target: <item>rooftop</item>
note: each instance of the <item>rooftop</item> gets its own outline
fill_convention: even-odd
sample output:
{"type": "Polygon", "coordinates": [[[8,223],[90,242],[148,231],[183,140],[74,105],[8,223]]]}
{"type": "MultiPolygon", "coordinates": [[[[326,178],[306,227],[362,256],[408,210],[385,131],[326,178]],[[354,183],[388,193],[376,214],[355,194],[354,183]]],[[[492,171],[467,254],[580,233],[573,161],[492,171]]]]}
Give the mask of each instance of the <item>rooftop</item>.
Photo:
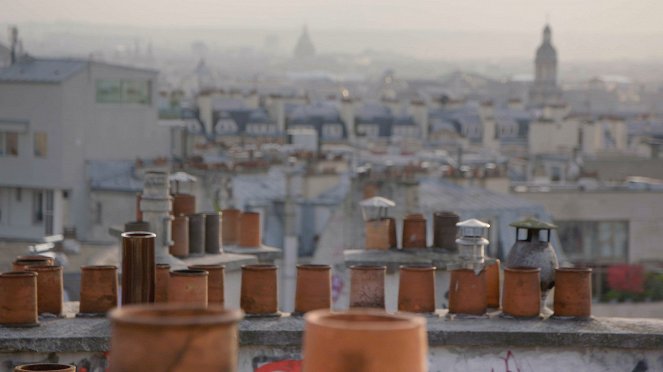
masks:
{"type": "Polygon", "coordinates": [[[105,65],[120,68],[143,71],[156,74],[156,70],[141,69],[125,66],[108,64],[101,62],[78,59],[58,59],[42,58],[24,57],[17,63],[5,68],[0,69],[0,83],[5,82],[53,83],[60,83],[72,77],[86,68],[92,63],[105,65]]]}

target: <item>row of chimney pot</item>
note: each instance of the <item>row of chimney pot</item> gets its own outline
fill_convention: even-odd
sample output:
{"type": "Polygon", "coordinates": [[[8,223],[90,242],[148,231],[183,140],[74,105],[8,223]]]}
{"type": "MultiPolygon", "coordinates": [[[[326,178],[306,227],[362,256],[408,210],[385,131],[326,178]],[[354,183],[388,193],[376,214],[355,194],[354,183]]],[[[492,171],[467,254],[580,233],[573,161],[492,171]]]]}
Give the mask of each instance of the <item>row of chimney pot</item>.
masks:
{"type": "MultiPolygon", "coordinates": [[[[172,195],[172,217],[171,226],[172,244],[169,250],[170,254],[176,257],[183,258],[191,256],[201,256],[205,254],[218,254],[223,252],[223,246],[235,245],[245,248],[255,248],[261,246],[261,236],[260,213],[248,211],[243,212],[233,208],[224,209],[219,212],[207,212],[197,213],[195,207],[195,196],[189,194],[177,193],[172,195]]],[[[150,225],[143,221],[140,209],[141,194],[136,195],[136,222],[131,222],[125,225],[125,231],[150,231],[150,225]]]]}
{"type": "MultiPolygon", "coordinates": [[[[448,264],[447,269],[451,271],[450,312],[477,314],[485,313],[485,305],[478,301],[471,305],[465,298],[463,287],[469,287],[473,291],[484,291],[485,261],[485,248],[489,242],[486,238],[490,224],[474,219],[459,222],[459,216],[452,212],[443,211],[433,213],[434,240],[432,248],[441,248],[447,251],[458,251],[456,261],[448,264]]],[[[550,243],[552,230],[556,229],[555,225],[529,217],[523,220],[514,222],[509,225],[515,228],[516,240],[510,250],[505,262],[506,268],[511,269],[533,268],[538,269],[540,296],[540,308],[547,313],[544,305],[549,291],[555,286],[556,271],[559,267],[554,247],[550,243]],[[544,241],[541,232],[546,232],[544,241]]],[[[393,201],[377,196],[360,202],[365,225],[365,249],[396,249],[395,219],[387,217],[387,211],[396,205],[393,201]]],[[[403,220],[402,243],[403,249],[426,248],[426,221],[422,214],[410,214],[403,220]]],[[[509,296],[514,292],[508,291],[507,302],[516,299],[509,296]]],[[[507,270],[512,275],[516,274],[507,270]]]]}
{"type": "MultiPolygon", "coordinates": [[[[240,310],[223,309],[224,270],[222,265],[202,265],[171,271],[169,265],[156,265],[154,258],[155,234],[146,232],[123,233],[122,307],[117,308],[117,268],[113,266],[85,266],[81,268],[81,314],[98,315],[109,311],[112,326],[110,371],[141,370],[148,364],[152,370],[165,370],[176,364],[180,370],[237,370],[238,346],[238,324],[245,311],[248,316],[278,316],[277,267],[273,265],[247,265],[242,267],[240,310]],[[200,350],[216,350],[201,354],[200,350]],[[186,340],[196,339],[195,345],[186,340]]],[[[386,266],[350,266],[350,310],[339,313],[331,312],[331,267],[327,265],[297,265],[295,315],[304,313],[303,369],[321,372],[356,369],[356,360],[364,361],[361,371],[404,370],[419,372],[427,370],[426,319],[412,313],[431,313],[435,311],[435,266],[401,266],[397,315],[384,312],[386,266]],[[349,353],[357,357],[348,360],[349,353]]],[[[502,315],[520,318],[539,317],[550,275],[555,277],[554,317],[588,318],[591,314],[591,268],[558,268],[549,242],[540,242],[533,231],[550,229],[552,225],[529,219],[511,225],[529,230],[527,240],[517,240],[516,256],[534,245],[540,248],[547,270],[555,272],[543,278],[542,267],[521,267],[513,264],[519,261],[509,255],[510,264],[504,270],[503,289],[500,297],[500,260],[484,261],[483,248],[488,242],[483,236],[489,225],[475,219],[459,223],[456,215],[445,213],[435,213],[435,225],[444,224],[460,227],[464,233],[456,240],[456,230],[449,227],[434,233],[434,247],[448,247],[453,240],[461,249],[458,262],[450,267],[449,314],[457,315],[483,316],[488,308],[499,308],[501,296],[502,315]]],[[[11,273],[0,274],[0,324],[30,327],[38,324],[37,313],[48,312],[58,315],[62,313],[62,270],[48,256],[17,257],[11,273]],[[47,299],[53,292],[57,300],[47,299]]],[[[425,246],[425,221],[421,215],[411,215],[404,225],[404,248],[425,246]]],[[[17,366],[15,371],[75,371],[75,367],[66,365],[42,365],[17,366]]],[[[388,248],[395,247],[395,225],[392,220],[380,226],[389,233],[379,237],[388,248]]],[[[228,236],[240,229],[222,224],[222,234],[228,236]]],[[[259,233],[259,223],[251,224],[259,233]]]]}
{"type": "MultiPolygon", "coordinates": [[[[396,220],[392,217],[381,216],[373,219],[369,219],[365,221],[365,248],[369,250],[378,250],[397,249],[398,245],[396,229],[396,220]]],[[[456,225],[459,221],[459,216],[452,212],[441,211],[433,214],[433,247],[443,249],[450,252],[456,252],[456,242],[457,229],[456,225]]],[[[403,220],[402,229],[402,235],[401,248],[408,249],[424,248],[428,247],[427,240],[427,221],[421,213],[408,214],[403,220]]]]}
{"type": "MultiPolygon", "coordinates": [[[[23,267],[18,271],[1,274],[0,324],[29,326],[38,324],[38,314],[48,313],[58,315],[62,313],[62,267],[53,265],[23,267]]],[[[224,267],[220,265],[194,265],[185,270],[170,271],[169,265],[156,265],[155,302],[208,306],[224,306],[224,267]]],[[[452,270],[449,290],[449,314],[484,315],[488,308],[499,308],[499,259],[478,274],[469,269],[452,270]]],[[[250,316],[279,316],[277,297],[277,266],[261,264],[242,266],[240,307],[250,316]]],[[[502,296],[502,314],[522,318],[538,317],[540,313],[539,268],[505,268],[502,296]]],[[[557,284],[554,300],[554,315],[560,317],[586,318],[591,315],[591,268],[561,268],[556,270],[557,284]]],[[[102,315],[117,306],[117,268],[113,266],[83,266],[81,284],[80,315],[102,315]]],[[[398,311],[416,313],[435,313],[435,266],[403,266],[400,270],[398,298],[398,311]]],[[[327,265],[297,265],[295,315],[315,310],[331,308],[331,267],[327,265]]],[[[360,265],[350,267],[350,308],[371,308],[385,310],[385,266],[360,265]]],[[[130,303],[123,300],[123,306],[130,303]]]]}
{"type": "MultiPolygon", "coordinates": [[[[511,224],[517,229],[524,228],[528,231],[526,240],[518,239],[508,258],[512,264],[504,270],[504,289],[502,295],[503,314],[519,317],[535,317],[540,313],[548,291],[552,286],[549,279],[542,277],[542,267],[516,267],[518,257],[533,247],[537,248],[537,257],[552,274],[559,277],[555,300],[555,314],[559,316],[588,317],[591,313],[591,269],[558,269],[554,251],[548,241],[538,240],[538,230],[549,230],[555,226],[533,219],[528,219],[511,224]]],[[[191,267],[187,270],[170,271],[168,266],[159,265],[159,271],[155,262],[155,234],[150,232],[128,232],[122,234],[122,304],[161,302],[183,302],[207,305],[211,297],[213,303],[223,304],[223,267],[191,267]]],[[[456,223],[463,235],[455,241],[460,248],[459,261],[450,265],[449,314],[484,315],[488,307],[499,307],[499,261],[486,267],[484,259],[484,246],[489,242],[485,238],[489,225],[475,219],[456,223]]],[[[52,258],[41,256],[17,257],[13,265],[14,272],[3,274],[0,279],[7,283],[16,282],[18,286],[2,285],[2,301],[8,304],[1,306],[0,323],[33,325],[37,323],[37,314],[52,314],[58,316],[62,314],[62,267],[54,265],[52,258]],[[25,314],[16,309],[26,309],[25,314]],[[31,303],[37,308],[32,312],[31,303]]],[[[273,265],[247,265],[242,268],[241,306],[249,315],[278,316],[277,291],[277,268],[273,265]]],[[[117,273],[114,267],[106,266],[96,267],[82,267],[81,314],[101,314],[116,305],[117,273]],[[91,283],[108,283],[103,289],[93,289],[91,283]]],[[[435,311],[434,267],[402,267],[399,295],[399,311],[430,312],[435,311]]],[[[331,305],[330,296],[331,279],[329,266],[300,265],[295,312],[304,312],[320,307],[329,309],[331,305]],[[319,305],[304,304],[319,293],[317,300],[319,305]],[[314,290],[306,289],[306,285],[318,283],[314,290]]],[[[350,308],[384,308],[384,277],[386,268],[382,266],[352,266],[351,271],[350,308]]]]}

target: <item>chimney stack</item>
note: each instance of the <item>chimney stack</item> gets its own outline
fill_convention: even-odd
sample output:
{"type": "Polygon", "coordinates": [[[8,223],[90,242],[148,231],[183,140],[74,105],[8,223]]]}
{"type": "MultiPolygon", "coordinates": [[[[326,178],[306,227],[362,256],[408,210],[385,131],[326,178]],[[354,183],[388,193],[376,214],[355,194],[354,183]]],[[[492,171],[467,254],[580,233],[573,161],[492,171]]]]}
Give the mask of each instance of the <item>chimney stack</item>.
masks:
{"type": "Polygon", "coordinates": [[[11,26],[10,29],[10,65],[11,65],[15,64],[18,60],[19,55],[18,50],[19,46],[18,37],[18,28],[15,26],[11,26]]]}

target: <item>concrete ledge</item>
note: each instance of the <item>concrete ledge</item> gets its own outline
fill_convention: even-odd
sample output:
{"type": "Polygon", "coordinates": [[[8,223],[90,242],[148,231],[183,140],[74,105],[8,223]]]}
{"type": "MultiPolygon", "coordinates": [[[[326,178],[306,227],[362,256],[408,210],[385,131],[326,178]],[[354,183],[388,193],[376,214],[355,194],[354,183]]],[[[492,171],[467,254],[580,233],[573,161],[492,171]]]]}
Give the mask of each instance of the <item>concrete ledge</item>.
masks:
{"type": "Polygon", "coordinates": [[[446,270],[448,264],[456,261],[458,256],[454,253],[450,253],[431,248],[423,248],[419,249],[400,249],[378,250],[367,250],[361,249],[344,251],[344,261],[347,266],[356,265],[386,265],[389,272],[397,271],[401,265],[431,265],[435,266],[440,270],[446,270]]]}
{"type": "Polygon", "coordinates": [[[187,265],[206,264],[219,264],[224,265],[226,271],[237,271],[241,269],[241,266],[249,264],[254,264],[258,262],[258,260],[255,256],[246,254],[236,254],[224,252],[220,254],[205,254],[201,256],[192,256],[180,259],[187,265]]]}
{"type": "Polygon", "coordinates": [[[240,247],[236,245],[230,245],[228,246],[224,246],[224,252],[235,254],[250,255],[256,256],[260,263],[273,263],[277,259],[282,258],[282,251],[281,249],[265,245],[261,245],[260,247],[240,247]]]}
{"type": "MultiPolygon", "coordinates": [[[[543,347],[560,347],[576,349],[608,348],[630,350],[663,349],[663,320],[650,319],[600,318],[584,321],[558,320],[515,320],[498,318],[446,319],[443,311],[433,317],[427,317],[429,343],[431,347],[493,346],[538,348],[543,347]]],[[[47,353],[52,352],[101,352],[109,350],[110,324],[108,319],[68,318],[41,321],[41,326],[34,328],[14,328],[0,327],[0,352],[6,353],[27,352],[47,353]]],[[[292,317],[287,314],[280,318],[248,319],[240,323],[240,346],[301,347],[304,320],[299,317],[292,317]]]]}

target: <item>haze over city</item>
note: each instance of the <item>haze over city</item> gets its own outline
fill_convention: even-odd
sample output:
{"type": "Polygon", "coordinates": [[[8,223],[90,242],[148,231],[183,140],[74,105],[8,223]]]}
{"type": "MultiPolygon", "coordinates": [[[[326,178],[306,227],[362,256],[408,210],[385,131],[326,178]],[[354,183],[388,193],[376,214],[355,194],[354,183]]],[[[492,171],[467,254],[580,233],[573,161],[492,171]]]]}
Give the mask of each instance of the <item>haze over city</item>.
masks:
{"type": "Polygon", "coordinates": [[[651,0],[633,2],[613,0],[607,1],[533,1],[521,0],[497,1],[376,1],[370,0],[334,2],[316,0],[280,2],[276,8],[270,1],[256,0],[238,2],[222,1],[115,1],[111,3],[99,0],[87,1],[70,0],[53,2],[2,0],[3,15],[0,19],[0,40],[6,40],[7,25],[17,25],[21,27],[25,47],[35,53],[54,54],[71,53],[86,55],[95,52],[94,47],[111,49],[124,42],[151,42],[156,50],[186,53],[192,41],[204,41],[212,52],[230,48],[264,49],[270,43],[272,53],[289,54],[303,25],[307,24],[319,53],[358,53],[368,50],[390,53],[420,59],[451,61],[481,60],[487,63],[528,61],[539,39],[541,26],[548,20],[555,30],[554,43],[560,48],[560,59],[566,62],[609,61],[637,61],[653,62],[663,60],[663,28],[658,15],[663,14],[663,2],[651,0]]]}
{"type": "Polygon", "coordinates": [[[663,248],[663,0],[158,0],[0,0],[0,370],[107,371],[375,372],[482,371],[663,371],[663,248]],[[50,363],[29,369],[18,365],[36,361],[50,363]]]}

